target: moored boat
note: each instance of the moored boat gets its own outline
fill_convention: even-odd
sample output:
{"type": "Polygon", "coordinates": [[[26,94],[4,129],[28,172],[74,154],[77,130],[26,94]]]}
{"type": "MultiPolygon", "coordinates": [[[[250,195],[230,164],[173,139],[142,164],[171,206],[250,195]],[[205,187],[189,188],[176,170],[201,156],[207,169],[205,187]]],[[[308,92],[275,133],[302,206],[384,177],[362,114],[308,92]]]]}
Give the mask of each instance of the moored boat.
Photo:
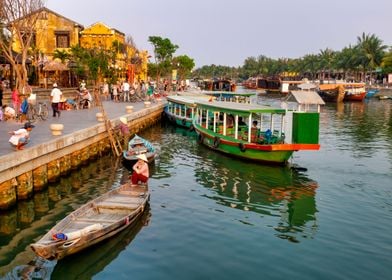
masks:
{"type": "MultiPolygon", "coordinates": [[[[184,127],[188,129],[192,127],[192,120],[195,113],[195,108],[196,106],[194,102],[196,96],[192,95],[193,96],[168,96],[167,99],[168,103],[164,110],[167,120],[172,123],[179,126],[184,127]]],[[[208,98],[208,96],[205,97],[208,98]]]]}
{"type": "Polygon", "coordinates": [[[367,94],[366,88],[364,83],[348,83],[346,84],[345,85],[345,92],[344,101],[363,101],[365,98],[367,94]]]}
{"type": "Polygon", "coordinates": [[[145,154],[148,161],[148,163],[152,163],[154,161],[156,154],[156,150],[152,144],[152,143],[145,139],[135,134],[135,136],[129,141],[128,145],[128,149],[123,151],[123,165],[129,169],[131,169],[135,162],[136,163],[138,159],[137,156],[141,154],[145,154]]]}
{"type": "Polygon", "coordinates": [[[215,100],[220,101],[232,102],[243,103],[252,103],[252,97],[256,97],[256,93],[254,92],[231,92],[207,91],[203,91],[203,95],[213,96],[215,100]]]}
{"type": "Polygon", "coordinates": [[[319,84],[319,93],[323,100],[327,102],[331,102],[354,101],[363,101],[366,95],[365,83],[328,83],[324,84],[319,84]]]}
{"type": "Polygon", "coordinates": [[[257,83],[256,85],[257,89],[265,91],[267,94],[280,93],[281,93],[281,79],[277,76],[271,76],[273,77],[261,78],[263,77],[257,78],[257,83]]]}
{"type": "Polygon", "coordinates": [[[371,98],[375,96],[375,95],[379,93],[379,89],[369,89],[366,94],[365,98],[371,98]]]}
{"type": "Polygon", "coordinates": [[[215,79],[211,80],[204,80],[201,82],[200,87],[202,90],[213,91],[223,91],[234,92],[236,89],[236,84],[232,81],[228,79],[215,79]]]}
{"type": "Polygon", "coordinates": [[[304,150],[318,150],[320,147],[318,139],[319,129],[319,112],[299,112],[289,111],[285,109],[253,104],[228,102],[208,102],[196,101],[197,108],[197,112],[193,121],[193,125],[198,135],[198,141],[212,149],[235,157],[272,164],[278,164],[282,165],[286,164],[295,151],[304,150]]]}
{"type": "Polygon", "coordinates": [[[39,257],[50,260],[56,259],[58,260],[78,252],[111,237],[135,223],[142,215],[148,203],[150,194],[147,185],[135,185],[125,184],[120,187],[112,190],[85,204],[67,216],[58,223],[38,241],[30,246],[39,257]]]}

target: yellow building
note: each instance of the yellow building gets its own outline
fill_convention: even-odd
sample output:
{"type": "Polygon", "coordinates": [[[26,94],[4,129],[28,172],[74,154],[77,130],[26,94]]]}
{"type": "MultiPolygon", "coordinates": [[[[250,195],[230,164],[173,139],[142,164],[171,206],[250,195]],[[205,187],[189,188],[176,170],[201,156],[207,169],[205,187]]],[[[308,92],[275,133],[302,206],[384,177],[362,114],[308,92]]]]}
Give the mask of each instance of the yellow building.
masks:
{"type": "MultiPolygon", "coordinates": [[[[30,51],[35,56],[33,64],[38,69],[39,84],[47,86],[60,78],[59,73],[56,73],[56,77],[51,76],[47,71],[43,71],[44,67],[48,62],[53,60],[54,52],[70,52],[71,47],[79,45],[83,48],[90,49],[95,48],[107,50],[112,50],[116,43],[117,54],[116,61],[111,65],[123,80],[127,77],[131,80],[146,80],[147,76],[147,71],[148,55],[147,51],[140,51],[126,42],[125,34],[117,29],[112,28],[101,22],[98,22],[86,28],[82,25],[63,16],[45,7],[35,11],[32,15],[39,15],[34,27],[32,28],[34,35],[30,51]]],[[[13,50],[17,52],[21,51],[20,43],[16,40],[13,44],[13,50]]],[[[59,83],[63,86],[68,86],[70,81],[67,80],[70,75],[62,75],[65,81],[59,83]]]]}
{"type": "MultiPolygon", "coordinates": [[[[83,25],[75,22],[44,7],[33,13],[36,14],[40,14],[33,29],[34,31],[34,38],[32,43],[32,47],[45,55],[47,60],[52,60],[55,50],[68,51],[70,47],[79,43],[80,30],[83,30],[83,25]]],[[[13,50],[20,53],[20,45],[19,41],[15,41],[13,45],[13,50]]]]}
{"type": "MultiPolygon", "coordinates": [[[[69,82],[68,75],[63,73],[65,71],[54,70],[45,70],[45,64],[53,60],[53,57],[56,50],[58,51],[69,52],[71,47],[79,43],[80,32],[84,26],[59,14],[45,7],[44,7],[19,20],[25,20],[29,17],[33,18],[38,17],[33,21],[34,25],[27,31],[33,33],[32,41],[29,48],[30,57],[33,57],[32,62],[32,68],[29,70],[35,69],[38,77],[38,84],[46,87],[56,82],[63,86],[69,86],[69,82]]],[[[16,40],[13,43],[13,50],[18,53],[21,52],[21,46],[20,41],[16,40]]],[[[59,65],[64,69],[68,66],[59,65]]]]}
{"type": "Polygon", "coordinates": [[[128,78],[130,82],[143,80],[146,81],[147,77],[147,71],[148,55],[147,51],[140,51],[130,44],[126,42],[125,34],[116,29],[112,28],[101,22],[97,22],[81,31],[80,44],[84,48],[95,48],[107,50],[117,48],[118,52],[115,64],[110,67],[114,67],[119,74],[121,80],[128,78]]]}

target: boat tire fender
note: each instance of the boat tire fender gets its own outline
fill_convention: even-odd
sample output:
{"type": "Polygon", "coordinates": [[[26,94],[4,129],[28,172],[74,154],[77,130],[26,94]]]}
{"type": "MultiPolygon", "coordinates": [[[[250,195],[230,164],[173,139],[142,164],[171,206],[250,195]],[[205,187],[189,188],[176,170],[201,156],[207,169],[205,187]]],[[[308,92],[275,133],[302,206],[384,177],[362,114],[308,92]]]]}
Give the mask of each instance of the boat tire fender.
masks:
{"type": "Polygon", "coordinates": [[[183,117],[182,121],[181,121],[183,126],[187,125],[186,124],[186,119],[184,118],[183,117]]]}
{"type": "Polygon", "coordinates": [[[215,136],[213,142],[213,146],[216,150],[219,146],[220,142],[220,138],[217,136],[215,136]]]}
{"type": "Polygon", "coordinates": [[[245,147],[244,143],[240,142],[242,143],[239,143],[239,148],[241,152],[245,152],[246,151],[246,147],[245,147]]]}

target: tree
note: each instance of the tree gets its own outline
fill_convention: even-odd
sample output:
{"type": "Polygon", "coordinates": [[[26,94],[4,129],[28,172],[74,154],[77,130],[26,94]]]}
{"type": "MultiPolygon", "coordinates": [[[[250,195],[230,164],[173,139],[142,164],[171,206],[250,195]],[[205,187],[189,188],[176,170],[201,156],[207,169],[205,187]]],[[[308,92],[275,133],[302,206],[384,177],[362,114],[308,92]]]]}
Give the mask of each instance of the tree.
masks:
{"type": "Polygon", "coordinates": [[[185,55],[180,55],[182,56],[178,56],[173,59],[175,65],[176,65],[180,79],[180,80],[184,80],[186,76],[190,74],[195,65],[194,60],[189,57],[185,55]]]}
{"type": "Polygon", "coordinates": [[[322,75],[321,79],[325,79],[325,74],[327,71],[329,80],[331,77],[331,72],[335,57],[335,52],[331,49],[327,48],[323,50],[320,50],[319,57],[318,56],[320,64],[319,65],[322,71],[322,75]]]}
{"type": "Polygon", "coordinates": [[[148,41],[153,45],[154,49],[154,55],[155,61],[157,65],[156,69],[157,75],[157,83],[159,80],[161,75],[170,73],[172,66],[172,61],[173,55],[178,48],[178,46],[173,44],[168,38],[162,38],[158,36],[149,36],[148,41]]]}
{"type": "Polygon", "coordinates": [[[35,43],[35,31],[36,23],[41,15],[38,10],[44,7],[43,0],[2,0],[0,7],[0,26],[2,29],[0,39],[0,49],[5,57],[9,62],[14,70],[17,78],[16,83],[17,88],[22,92],[28,81],[28,74],[26,62],[28,57],[28,52],[35,43]],[[13,44],[18,41],[18,51],[21,53],[15,53],[13,44]]]}
{"type": "Polygon", "coordinates": [[[384,55],[384,52],[387,46],[383,44],[382,40],[378,38],[375,34],[365,34],[363,31],[362,35],[357,37],[357,45],[361,51],[362,59],[362,64],[364,72],[371,71],[371,75],[375,68],[381,65],[382,59],[384,55]]]}

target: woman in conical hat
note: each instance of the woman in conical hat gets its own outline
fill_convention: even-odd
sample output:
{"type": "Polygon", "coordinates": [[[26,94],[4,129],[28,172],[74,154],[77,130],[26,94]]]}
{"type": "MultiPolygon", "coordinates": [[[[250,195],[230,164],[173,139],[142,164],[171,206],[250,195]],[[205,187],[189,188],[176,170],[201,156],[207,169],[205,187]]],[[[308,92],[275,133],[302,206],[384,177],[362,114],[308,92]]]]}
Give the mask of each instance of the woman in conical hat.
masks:
{"type": "Polygon", "coordinates": [[[120,117],[121,124],[122,123],[124,124],[127,125],[127,118],[124,117],[120,117]]]}
{"type": "Polygon", "coordinates": [[[143,183],[147,183],[149,176],[149,171],[148,162],[147,158],[145,154],[139,154],[141,155],[137,155],[138,161],[134,164],[133,168],[133,172],[131,178],[132,185],[133,184],[138,184],[139,182],[143,183]]]}
{"type": "Polygon", "coordinates": [[[137,158],[146,162],[148,162],[147,158],[145,154],[141,154],[136,156],[137,158]]]}

